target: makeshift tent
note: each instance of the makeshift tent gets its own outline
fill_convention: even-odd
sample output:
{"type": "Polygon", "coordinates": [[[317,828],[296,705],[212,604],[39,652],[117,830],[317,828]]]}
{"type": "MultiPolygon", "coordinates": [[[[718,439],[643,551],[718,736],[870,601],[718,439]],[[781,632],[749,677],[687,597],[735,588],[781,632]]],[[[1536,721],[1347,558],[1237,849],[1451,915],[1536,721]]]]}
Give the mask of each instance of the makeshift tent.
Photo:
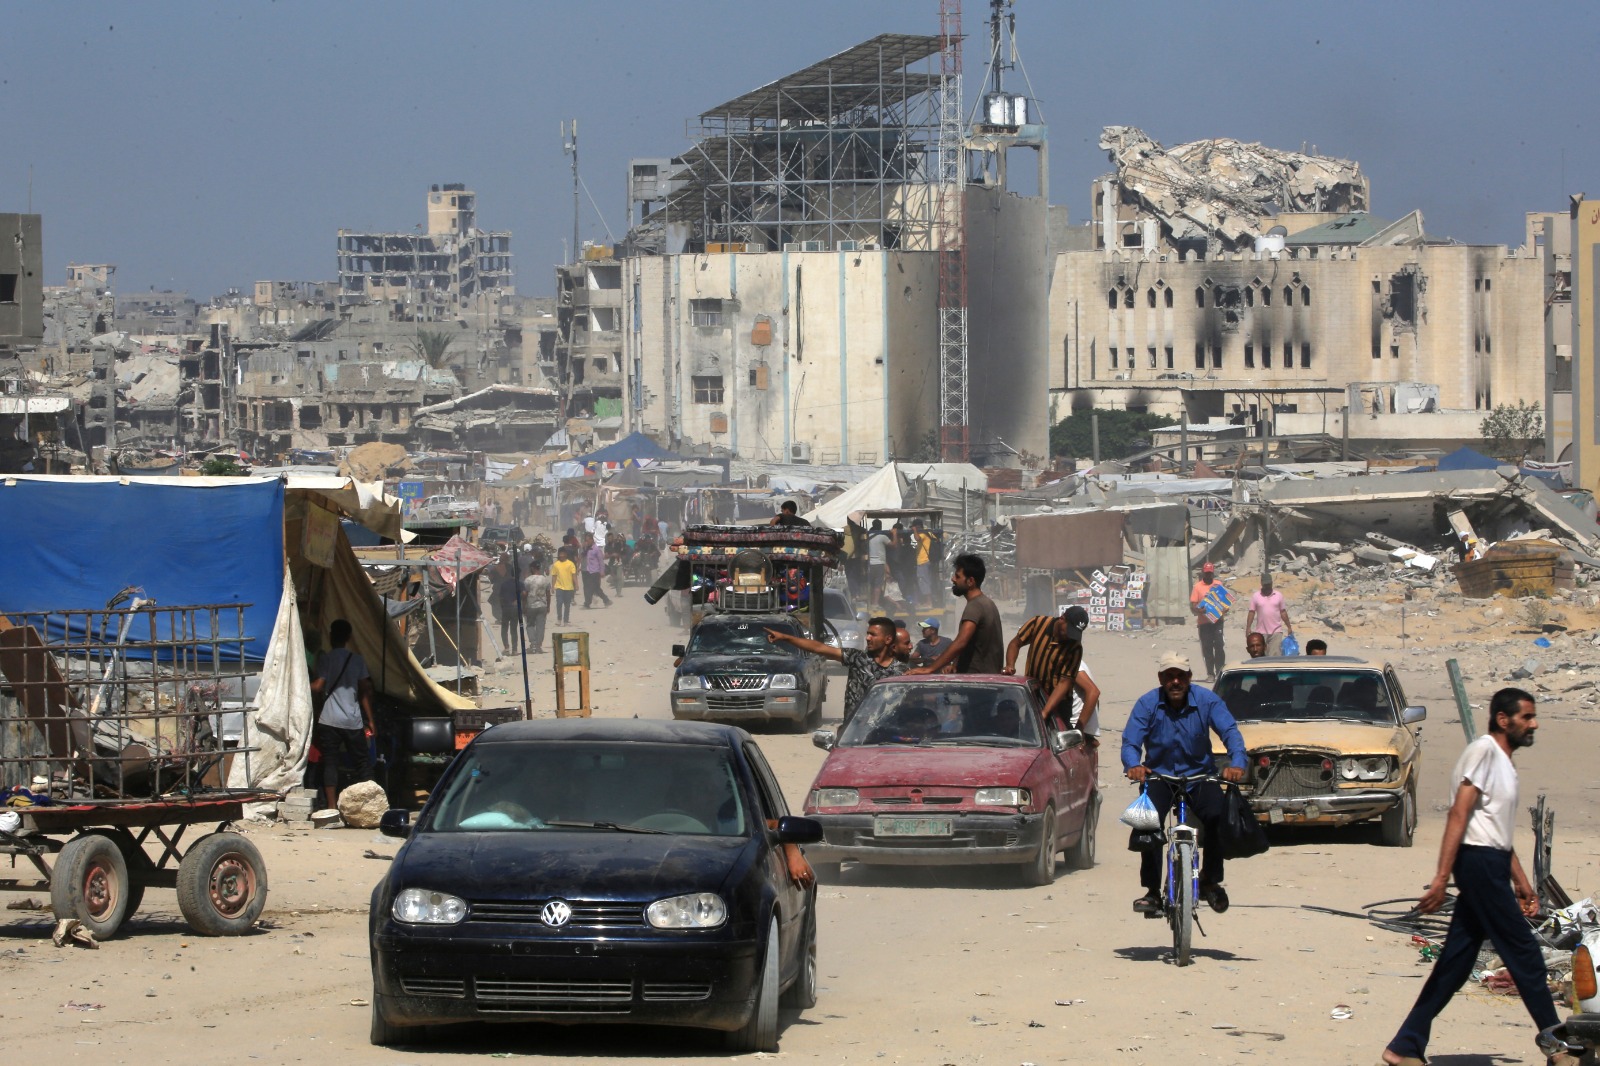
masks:
{"type": "Polygon", "coordinates": [[[304,772],[312,715],[302,622],[321,634],[339,617],[353,625],[352,647],[365,657],[377,691],[423,715],[476,708],[473,702],[437,686],[425,673],[384,611],[337,522],[345,504],[382,524],[393,524],[362,493],[329,484],[298,488],[274,478],[179,478],[58,477],[13,475],[0,482],[0,507],[18,519],[0,526],[0,552],[10,578],[0,582],[0,614],[35,610],[98,609],[127,586],[138,586],[161,606],[247,603],[245,657],[262,662],[255,700],[258,710],[249,745],[258,749],[250,760],[235,759],[228,784],[276,790],[298,784],[304,772]],[[306,534],[307,521],[332,536],[320,544],[306,534]]]}
{"type": "Polygon", "coordinates": [[[1467,446],[1463,446],[1455,451],[1441,457],[1438,461],[1436,469],[1440,471],[1473,470],[1492,470],[1503,464],[1498,460],[1482,454],[1467,446]]]}
{"type": "Polygon", "coordinates": [[[684,458],[662,448],[649,438],[637,431],[628,436],[594,452],[573,458],[570,462],[581,465],[587,474],[598,470],[645,466],[653,462],[679,460],[684,458]]]}
{"type": "Polygon", "coordinates": [[[851,515],[864,510],[901,508],[904,504],[904,482],[895,463],[889,463],[863,481],[853,486],[840,495],[820,505],[802,516],[808,521],[837,530],[844,530],[851,515]]]}

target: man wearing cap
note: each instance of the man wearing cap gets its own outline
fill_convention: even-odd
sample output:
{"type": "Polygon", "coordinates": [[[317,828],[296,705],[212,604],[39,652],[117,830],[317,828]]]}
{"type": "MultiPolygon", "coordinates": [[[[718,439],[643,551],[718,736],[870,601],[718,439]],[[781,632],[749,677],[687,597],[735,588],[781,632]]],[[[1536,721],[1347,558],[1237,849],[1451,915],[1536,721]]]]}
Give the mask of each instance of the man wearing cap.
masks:
{"type": "Polygon", "coordinates": [[[950,638],[940,636],[940,623],[936,618],[930,617],[921,621],[920,626],[921,638],[914,648],[911,657],[913,665],[925,665],[936,660],[952,642],[950,638]]]}
{"type": "Polygon", "coordinates": [[[1069,649],[1076,648],[1077,665],[1061,674],[1053,688],[1047,691],[1047,698],[1041,713],[1047,723],[1054,717],[1066,728],[1080,730],[1093,746],[1098,743],[1099,721],[1097,709],[1101,694],[1084,659],[1082,637],[1089,621],[1087,611],[1081,606],[1073,605],[1062,609],[1053,639],[1063,642],[1069,649]]]}
{"type": "Polygon", "coordinates": [[[1266,641],[1266,653],[1270,656],[1280,656],[1284,637],[1293,634],[1292,624],[1281,592],[1274,590],[1271,574],[1263,574],[1259,590],[1251,597],[1246,622],[1246,635],[1260,633],[1266,641]]]}
{"type": "Polygon", "coordinates": [[[1059,614],[1036,616],[1020,627],[1007,646],[1003,673],[1015,674],[1017,657],[1022,647],[1027,646],[1029,650],[1025,674],[1047,698],[1046,718],[1064,698],[1069,701],[1082,664],[1083,650],[1081,639],[1089,617],[1084,608],[1075,605],[1066,607],[1059,614]]]}
{"type": "MultiPolygon", "coordinates": [[[[1135,704],[1123,732],[1122,761],[1127,778],[1142,786],[1164,820],[1174,800],[1175,787],[1161,778],[1186,778],[1215,772],[1209,733],[1215,732],[1226,745],[1230,765],[1221,772],[1225,781],[1237,782],[1243,779],[1247,752],[1236,722],[1224,702],[1210,690],[1191,686],[1192,671],[1187,656],[1169,651],[1159,659],[1158,687],[1142,696],[1135,704]]],[[[1221,788],[1215,781],[1196,781],[1188,790],[1188,807],[1204,826],[1200,895],[1218,914],[1229,908],[1228,896],[1222,885],[1224,866],[1221,850],[1213,844],[1221,841],[1226,802],[1221,788]]],[[[1145,894],[1134,902],[1134,910],[1150,915],[1160,912],[1161,842],[1148,833],[1142,843],[1140,878],[1145,894]]]]}
{"type": "Polygon", "coordinates": [[[1208,562],[1203,565],[1200,578],[1193,587],[1190,599],[1192,612],[1196,618],[1203,660],[1206,671],[1206,680],[1214,680],[1219,674],[1226,661],[1223,626],[1223,621],[1229,606],[1225,597],[1225,589],[1222,595],[1214,595],[1220,587],[1216,584],[1214,564],[1208,562]]]}

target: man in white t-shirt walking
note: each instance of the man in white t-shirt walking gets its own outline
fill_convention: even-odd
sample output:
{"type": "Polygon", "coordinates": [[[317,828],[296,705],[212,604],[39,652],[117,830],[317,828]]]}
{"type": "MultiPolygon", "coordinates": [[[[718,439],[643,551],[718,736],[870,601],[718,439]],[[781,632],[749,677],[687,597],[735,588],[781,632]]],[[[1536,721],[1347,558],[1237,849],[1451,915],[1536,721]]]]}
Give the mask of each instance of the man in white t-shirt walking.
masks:
{"type": "MultiPolygon", "coordinates": [[[[1515,750],[1532,745],[1537,728],[1535,699],[1522,689],[1504,688],[1493,694],[1489,710],[1489,732],[1466,746],[1452,774],[1456,789],[1445,827],[1436,874],[1418,904],[1419,913],[1436,912],[1446,900],[1446,887],[1453,873],[1458,893],[1443,948],[1411,1011],[1381,1056],[1390,1066],[1422,1066],[1432,1023],[1471,975],[1484,939],[1490,940],[1512,976],[1524,1004],[1540,1032],[1560,1023],[1548,990],[1546,965],[1526,919],[1537,913],[1540,901],[1513,850],[1513,832],[1518,810],[1518,778],[1510,757],[1515,750]]],[[[1559,1047],[1543,1048],[1551,1064],[1577,1064],[1577,1058],[1559,1047]]]]}

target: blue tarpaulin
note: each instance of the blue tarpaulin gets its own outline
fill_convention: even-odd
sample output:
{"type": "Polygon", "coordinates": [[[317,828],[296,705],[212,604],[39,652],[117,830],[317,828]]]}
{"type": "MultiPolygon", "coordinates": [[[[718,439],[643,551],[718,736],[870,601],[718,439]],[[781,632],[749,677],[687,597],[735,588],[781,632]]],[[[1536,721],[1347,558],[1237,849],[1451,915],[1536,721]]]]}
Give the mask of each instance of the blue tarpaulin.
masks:
{"type": "MultiPolygon", "coordinates": [[[[245,657],[262,660],[273,631],[284,582],[284,487],[277,479],[205,479],[31,478],[18,476],[0,481],[0,559],[6,573],[0,583],[0,614],[101,609],[122,589],[136,585],[160,607],[247,603],[245,657]]],[[[235,635],[232,617],[218,624],[223,638],[235,635]]]]}
{"type": "Polygon", "coordinates": [[[1441,471],[1466,470],[1492,470],[1503,464],[1498,460],[1482,454],[1469,447],[1463,446],[1439,459],[1436,468],[1441,471]]]}
{"type": "Polygon", "coordinates": [[[682,457],[664,449],[641,433],[635,432],[628,436],[594,452],[573,458],[571,462],[581,464],[587,472],[606,465],[625,467],[639,467],[642,461],[670,461],[683,459],[682,457]]]}

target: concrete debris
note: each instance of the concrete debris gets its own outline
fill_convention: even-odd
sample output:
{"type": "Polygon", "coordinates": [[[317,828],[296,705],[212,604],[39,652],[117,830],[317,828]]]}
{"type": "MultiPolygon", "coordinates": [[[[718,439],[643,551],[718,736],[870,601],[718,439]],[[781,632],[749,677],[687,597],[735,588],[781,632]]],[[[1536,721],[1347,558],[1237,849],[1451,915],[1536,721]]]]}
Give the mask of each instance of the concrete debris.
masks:
{"type": "Polygon", "coordinates": [[[346,825],[355,828],[376,828],[380,823],[382,815],[389,807],[388,797],[382,786],[370,781],[354,783],[344,789],[338,796],[338,811],[346,825]]]}
{"type": "Polygon", "coordinates": [[[372,442],[355,447],[338,466],[338,476],[349,477],[362,482],[378,481],[400,477],[410,472],[412,464],[403,445],[372,442]]]}
{"type": "Polygon", "coordinates": [[[1104,128],[1098,145],[1108,152],[1125,199],[1132,197],[1170,229],[1173,241],[1205,239],[1209,251],[1251,250],[1255,239],[1264,235],[1278,211],[1350,212],[1368,209],[1369,183],[1355,162],[1270,148],[1225,138],[1201,140],[1167,149],[1133,126],[1111,126],[1104,128]]]}

